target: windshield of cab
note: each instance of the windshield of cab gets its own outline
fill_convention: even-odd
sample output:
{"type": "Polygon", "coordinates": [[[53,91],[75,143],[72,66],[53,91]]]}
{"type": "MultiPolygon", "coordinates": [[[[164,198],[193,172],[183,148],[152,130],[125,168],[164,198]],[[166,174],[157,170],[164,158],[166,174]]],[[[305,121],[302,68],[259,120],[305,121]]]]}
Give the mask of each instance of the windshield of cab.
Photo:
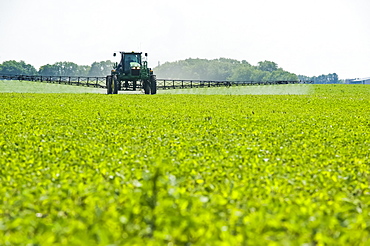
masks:
{"type": "Polygon", "coordinates": [[[129,63],[133,62],[138,63],[140,64],[141,62],[141,55],[139,54],[125,54],[125,60],[128,64],[129,63]]]}

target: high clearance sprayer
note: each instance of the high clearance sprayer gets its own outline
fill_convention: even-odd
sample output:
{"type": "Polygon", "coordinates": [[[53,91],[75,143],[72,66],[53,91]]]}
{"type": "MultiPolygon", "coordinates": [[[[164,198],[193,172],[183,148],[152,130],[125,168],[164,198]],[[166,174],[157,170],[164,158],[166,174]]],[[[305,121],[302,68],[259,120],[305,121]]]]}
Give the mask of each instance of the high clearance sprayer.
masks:
{"type": "MultiPolygon", "coordinates": [[[[148,68],[147,61],[147,52],[143,58],[142,56],[142,52],[120,52],[121,56],[121,61],[115,64],[112,71],[110,76],[107,76],[107,94],[118,94],[118,91],[122,90],[127,91],[135,91],[138,89],[143,89],[146,94],[156,94],[157,90],[157,86],[156,77],[153,73],[152,69],[148,68]]],[[[116,56],[115,52],[112,56],[116,56]]]]}

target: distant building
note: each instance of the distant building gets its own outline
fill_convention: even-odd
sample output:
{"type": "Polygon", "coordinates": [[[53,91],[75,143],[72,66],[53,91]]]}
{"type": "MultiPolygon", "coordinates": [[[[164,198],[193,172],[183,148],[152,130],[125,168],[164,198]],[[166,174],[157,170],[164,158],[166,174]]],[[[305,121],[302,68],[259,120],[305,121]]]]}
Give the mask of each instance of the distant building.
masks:
{"type": "Polygon", "coordinates": [[[351,84],[370,84],[370,77],[365,77],[367,78],[360,78],[352,79],[348,79],[347,78],[346,83],[351,84]]]}

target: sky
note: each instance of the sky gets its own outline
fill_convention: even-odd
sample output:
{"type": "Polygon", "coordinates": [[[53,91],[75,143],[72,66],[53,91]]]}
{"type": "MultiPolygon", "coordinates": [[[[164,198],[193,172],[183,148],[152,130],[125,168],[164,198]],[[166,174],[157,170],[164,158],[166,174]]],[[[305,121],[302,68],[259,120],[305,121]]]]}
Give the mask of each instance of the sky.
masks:
{"type": "Polygon", "coordinates": [[[340,79],[370,77],[370,0],[176,0],[143,0],[137,1],[117,0],[0,0],[0,63],[9,60],[24,61],[38,68],[43,65],[63,61],[75,62],[80,65],[90,65],[94,62],[106,60],[118,61],[119,57],[113,57],[113,52],[128,51],[147,52],[150,67],[154,67],[159,64],[191,58],[214,59],[221,57],[247,61],[253,65],[266,60],[275,62],[283,69],[300,75],[317,76],[322,74],[337,73],[340,79]]]}

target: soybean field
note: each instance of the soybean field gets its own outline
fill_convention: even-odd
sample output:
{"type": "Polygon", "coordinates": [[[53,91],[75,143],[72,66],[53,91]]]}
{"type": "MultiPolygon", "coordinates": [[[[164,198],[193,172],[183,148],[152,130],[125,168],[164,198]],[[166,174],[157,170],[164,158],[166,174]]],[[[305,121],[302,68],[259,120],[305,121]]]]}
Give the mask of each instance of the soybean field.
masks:
{"type": "Polygon", "coordinates": [[[259,93],[247,95],[220,93],[226,95],[175,94],[141,95],[108,95],[89,93],[0,93],[0,245],[368,245],[370,238],[370,116],[369,111],[370,87],[365,85],[298,85],[305,93],[259,93]]]}

